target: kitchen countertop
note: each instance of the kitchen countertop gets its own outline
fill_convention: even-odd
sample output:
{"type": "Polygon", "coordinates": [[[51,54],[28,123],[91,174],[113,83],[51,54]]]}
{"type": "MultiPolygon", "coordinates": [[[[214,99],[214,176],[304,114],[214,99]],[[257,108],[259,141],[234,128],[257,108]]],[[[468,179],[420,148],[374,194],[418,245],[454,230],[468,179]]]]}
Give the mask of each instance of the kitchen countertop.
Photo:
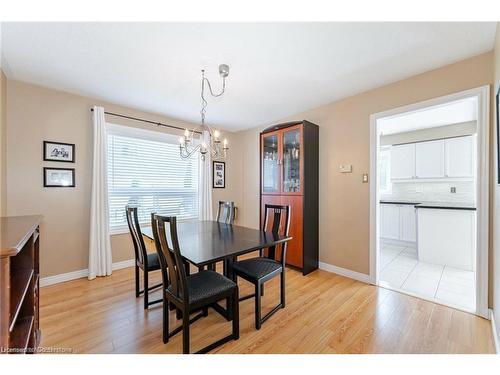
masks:
{"type": "Polygon", "coordinates": [[[451,202],[424,202],[426,201],[418,202],[407,201],[393,200],[389,200],[385,199],[380,201],[380,203],[389,204],[413,205],[417,208],[440,209],[468,210],[476,210],[475,205],[469,203],[451,202]]]}

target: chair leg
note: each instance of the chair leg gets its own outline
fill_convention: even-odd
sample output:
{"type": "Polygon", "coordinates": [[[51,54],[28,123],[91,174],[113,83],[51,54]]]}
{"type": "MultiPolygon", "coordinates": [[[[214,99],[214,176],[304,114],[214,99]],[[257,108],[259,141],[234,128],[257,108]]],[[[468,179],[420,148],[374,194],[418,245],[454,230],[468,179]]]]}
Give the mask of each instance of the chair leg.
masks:
{"type": "Polygon", "coordinates": [[[176,311],[176,317],[178,320],[182,318],[183,317],[182,312],[181,310],[177,308],[176,311]]]}
{"type": "Polygon", "coordinates": [[[257,330],[261,329],[261,285],[262,284],[258,283],[255,286],[255,325],[257,330]]]}
{"type": "Polygon", "coordinates": [[[163,343],[167,343],[169,340],[169,319],[168,315],[169,309],[169,303],[165,296],[163,298],[163,343]]]}
{"type": "Polygon", "coordinates": [[[188,311],[183,311],[183,354],[189,354],[190,349],[190,345],[189,340],[190,340],[189,333],[189,327],[190,323],[189,320],[189,315],[188,311]]]}
{"type": "Polygon", "coordinates": [[[285,306],[285,269],[283,269],[280,278],[280,289],[281,307],[284,308],[285,306]]]}
{"type": "Polygon", "coordinates": [[[135,268],[135,289],[136,297],[139,297],[140,295],[140,287],[139,272],[139,268],[136,263],[135,268]]]}
{"type": "Polygon", "coordinates": [[[148,287],[149,289],[148,280],[148,274],[147,270],[144,270],[144,309],[148,309],[148,287]]]}
{"type": "Polygon", "coordinates": [[[232,321],[233,336],[235,340],[239,339],[239,296],[238,287],[236,287],[232,298],[232,313],[233,323],[232,321]]]}

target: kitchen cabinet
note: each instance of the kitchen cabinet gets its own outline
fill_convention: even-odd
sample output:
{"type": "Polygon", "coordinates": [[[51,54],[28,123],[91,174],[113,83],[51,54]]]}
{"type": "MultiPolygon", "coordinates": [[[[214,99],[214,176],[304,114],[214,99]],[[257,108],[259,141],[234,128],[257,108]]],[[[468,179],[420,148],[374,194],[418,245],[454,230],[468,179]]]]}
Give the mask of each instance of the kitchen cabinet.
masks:
{"type": "Polygon", "coordinates": [[[415,174],[415,144],[411,144],[395,145],[391,147],[391,179],[410,179],[414,178],[415,174]]]}
{"type": "Polygon", "coordinates": [[[423,262],[448,266],[468,271],[475,271],[476,229],[476,210],[418,208],[417,210],[418,234],[418,248],[419,260],[423,262]]]}
{"type": "Polygon", "coordinates": [[[287,205],[291,207],[290,228],[289,234],[294,238],[288,242],[286,261],[288,265],[296,267],[306,274],[318,268],[319,262],[319,127],[305,120],[294,122],[274,125],[264,130],[260,135],[261,185],[260,209],[261,227],[264,223],[265,204],[287,205]]]}
{"type": "Polygon", "coordinates": [[[420,142],[415,144],[415,174],[416,178],[441,178],[445,176],[444,169],[445,152],[444,151],[444,140],[434,140],[436,141],[420,142]]]}
{"type": "Polygon", "coordinates": [[[445,161],[446,159],[445,173],[446,177],[473,177],[474,173],[475,155],[474,140],[476,139],[472,136],[462,137],[450,138],[445,140],[445,161]]]}
{"type": "Polygon", "coordinates": [[[414,180],[459,179],[473,179],[475,171],[476,150],[475,149],[476,135],[470,135],[444,139],[412,143],[391,146],[390,151],[390,177],[393,182],[414,180]]]}
{"type": "Polygon", "coordinates": [[[414,205],[402,204],[380,204],[380,238],[408,242],[415,242],[417,238],[416,215],[414,205]]]}
{"type": "Polygon", "coordinates": [[[415,242],[417,238],[416,232],[417,228],[415,207],[412,205],[401,205],[399,208],[400,226],[399,224],[400,232],[399,239],[403,241],[411,242],[415,242]]]}

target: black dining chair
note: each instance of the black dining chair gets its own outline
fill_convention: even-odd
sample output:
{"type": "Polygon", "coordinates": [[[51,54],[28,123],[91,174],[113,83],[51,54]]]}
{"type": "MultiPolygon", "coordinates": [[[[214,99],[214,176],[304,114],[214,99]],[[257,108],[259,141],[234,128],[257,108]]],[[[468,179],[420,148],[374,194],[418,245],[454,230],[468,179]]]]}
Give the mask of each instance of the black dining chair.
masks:
{"type": "Polygon", "coordinates": [[[160,263],[163,281],[163,342],[167,343],[170,337],[183,330],[183,353],[187,355],[190,351],[190,324],[206,315],[206,309],[212,306],[221,300],[228,300],[227,310],[231,309],[232,327],[232,333],[198,351],[197,353],[206,353],[231,340],[239,340],[239,296],[237,284],[228,278],[211,270],[204,270],[188,276],[186,272],[180,250],[177,232],[176,217],[153,215],[153,233],[160,263]],[[182,315],[182,326],[178,327],[169,333],[169,323],[168,314],[171,303],[182,315]],[[169,225],[170,239],[170,246],[167,237],[165,225],[169,225]],[[190,314],[201,310],[201,313],[190,319],[190,314]]]}
{"type": "Polygon", "coordinates": [[[234,202],[230,201],[219,201],[218,204],[218,209],[217,214],[216,221],[223,223],[229,224],[233,224],[236,217],[236,213],[237,209],[235,206],[234,202]]]}
{"type": "MultiPolygon", "coordinates": [[[[267,254],[261,250],[261,254],[259,257],[237,261],[232,264],[233,273],[237,279],[238,276],[254,284],[255,288],[255,293],[241,298],[243,300],[255,297],[255,323],[256,329],[260,329],[262,324],[278,310],[285,307],[285,270],[287,241],[281,245],[281,260],[277,260],[278,255],[276,251],[276,247],[271,247],[267,249],[267,254]],[[280,303],[269,312],[265,316],[261,318],[261,300],[263,293],[263,287],[265,282],[279,275],[281,276],[280,285],[280,303]]],[[[269,217],[271,213],[273,219],[272,226],[270,231],[274,234],[280,234],[288,236],[290,223],[290,206],[276,205],[271,205],[265,204],[265,217],[263,231],[269,231],[269,217]]]]}
{"type": "Polygon", "coordinates": [[[135,293],[137,298],[142,294],[144,294],[144,309],[148,309],[149,306],[163,301],[160,299],[149,302],[149,292],[154,290],[162,286],[162,283],[157,284],[150,287],[149,284],[149,272],[155,271],[160,269],[159,259],[156,253],[148,253],[144,241],[140,227],[138,216],[137,207],[127,206],[125,208],[127,221],[134,248],[135,256],[135,293]],[[143,271],[144,288],[140,291],[140,283],[139,268],[143,271]]]}

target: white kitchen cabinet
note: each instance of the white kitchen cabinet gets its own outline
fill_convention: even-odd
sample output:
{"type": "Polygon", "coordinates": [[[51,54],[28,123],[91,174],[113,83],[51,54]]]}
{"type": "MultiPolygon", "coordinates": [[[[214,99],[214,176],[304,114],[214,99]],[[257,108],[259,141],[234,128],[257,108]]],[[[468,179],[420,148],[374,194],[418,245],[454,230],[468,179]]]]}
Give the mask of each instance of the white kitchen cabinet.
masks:
{"type": "Polygon", "coordinates": [[[391,179],[409,179],[414,178],[415,174],[415,144],[411,144],[395,145],[391,147],[391,179]]]}
{"type": "Polygon", "coordinates": [[[417,208],[418,234],[418,247],[419,261],[434,264],[444,265],[468,271],[475,271],[476,229],[476,211],[472,210],[440,209],[417,208]]]}
{"type": "Polygon", "coordinates": [[[417,238],[416,231],[416,216],[415,207],[412,205],[400,205],[399,209],[400,223],[399,222],[400,232],[399,239],[403,241],[410,242],[415,242],[417,238]]]}
{"type": "Polygon", "coordinates": [[[444,165],[445,155],[445,151],[444,140],[437,140],[433,141],[421,142],[416,143],[415,154],[415,174],[417,178],[440,178],[445,177],[444,165]]]}
{"type": "Polygon", "coordinates": [[[399,206],[395,204],[380,204],[381,212],[380,214],[381,218],[381,222],[380,235],[382,238],[398,240],[399,238],[399,231],[400,221],[399,206]]]}
{"type": "Polygon", "coordinates": [[[446,159],[445,174],[446,177],[473,177],[474,173],[475,156],[474,141],[475,140],[473,136],[466,136],[464,137],[449,138],[445,140],[445,161],[446,159]]]}
{"type": "Polygon", "coordinates": [[[416,217],[414,205],[394,204],[381,204],[380,207],[381,211],[380,216],[380,220],[381,224],[380,229],[380,237],[386,239],[408,242],[415,242],[417,238],[416,233],[416,217]]]}

